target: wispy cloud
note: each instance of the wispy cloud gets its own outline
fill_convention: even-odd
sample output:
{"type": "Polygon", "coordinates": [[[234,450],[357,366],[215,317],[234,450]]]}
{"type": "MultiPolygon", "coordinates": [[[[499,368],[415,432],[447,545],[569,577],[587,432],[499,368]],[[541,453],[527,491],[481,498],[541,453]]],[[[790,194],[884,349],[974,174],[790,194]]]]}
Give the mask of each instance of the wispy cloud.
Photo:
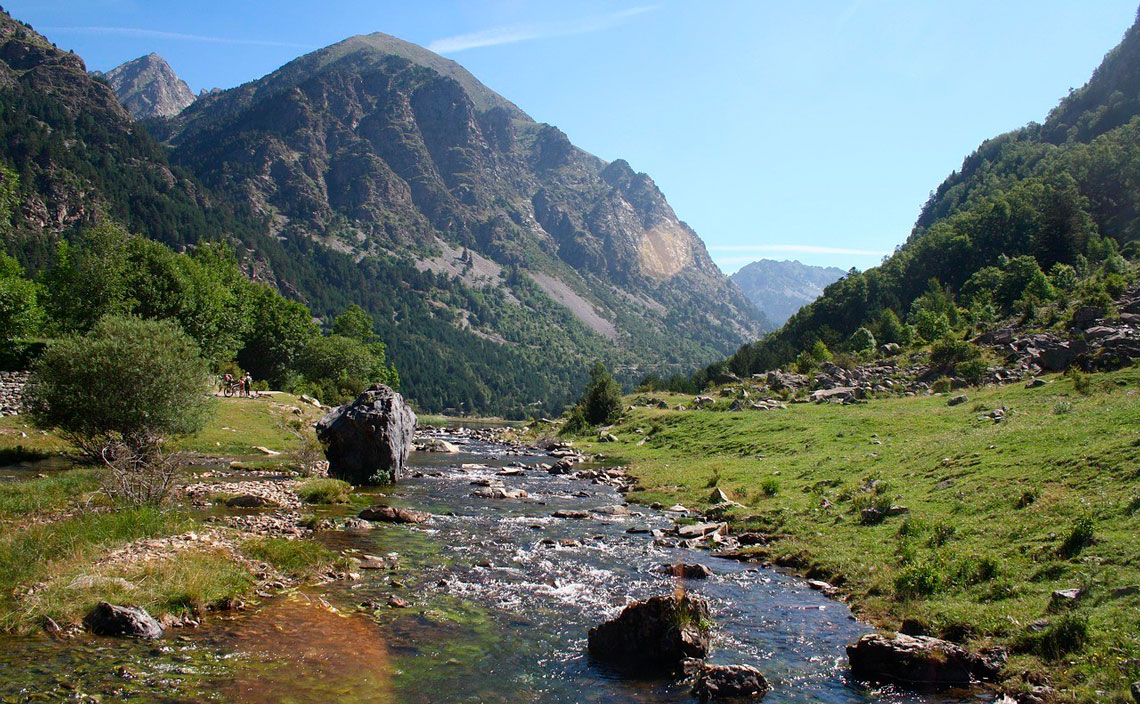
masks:
{"type": "Polygon", "coordinates": [[[715,246],[709,247],[709,251],[720,252],[774,252],[820,254],[854,255],[859,256],[884,256],[893,253],[888,251],[799,244],[767,244],[763,245],[723,246],[715,246]]]}
{"type": "Polygon", "coordinates": [[[434,40],[427,45],[428,49],[440,54],[453,53],[475,48],[500,45],[545,38],[585,34],[605,30],[621,25],[633,17],[656,10],[658,5],[636,7],[604,15],[599,15],[573,20],[539,23],[505,25],[475,32],[434,40]]]}
{"type": "Polygon", "coordinates": [[[305,44],[268,40],[190,34],[140,28],[105,26],[51,26],[42,28],[44,32],[55,34],[76,34],[138,37],[220,44],[283,47],[312,49],[317,47],[305,44]]]}

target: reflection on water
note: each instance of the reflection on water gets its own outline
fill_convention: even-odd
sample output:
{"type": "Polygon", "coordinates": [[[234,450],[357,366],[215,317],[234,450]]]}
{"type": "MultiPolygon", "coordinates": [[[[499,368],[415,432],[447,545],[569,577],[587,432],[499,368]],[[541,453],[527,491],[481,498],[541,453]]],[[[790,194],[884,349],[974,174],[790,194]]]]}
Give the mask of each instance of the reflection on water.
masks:
{"type": "Polygon", "coordinates": [[[371,498],[430,511],[437,517],[421,526],[381,525],[370,531],[330,531],[319,536],[331,548],[380,555],[399,553],[399,570],[363,572],[361,581],[328,585],[272,600],[250,612],[215,617],[207,630],[173,636],[158,647],[92,639],[57,646],[44,638],[0,641],[0,701],[28,701],[28,691],[59,691],[60,673],[80,663],[86,688],[103,693],[144,691],[148,701],[292,702],[302,704],[394,702],[416,704],[447,702],[692,702],[684,683],[623,678],[590,661],[585,652],[586,631],[633,600],[674,590],[674,581],[656,571],[663,564],[698,561],[712,568],[713,578],[684,585],[710,600],[715,621],[714,662],[751,664],[761,669],[774,685],[767,702],[931,702],[935,699],[888,692],[868,693],[846,680],[844,647],[869,629],[851,618],[847,609],[787,575],[660,544],[644,531],[670,526],[664,516],[634,507],[628,516],[598,514],[578,520],[551,517],[559,509],[588,510],[619,504],[622,498],[609,486],[548,474],[535,466],[549,458],[507,456],[504,448],[471,441],[459,455],[416,455],[406,479],[371,498]],[[489,480],[527,491],[529,499],[499,500],[474,497],[472,482],[489,480]],[[126,687],[109,673],[124,660],[141,673],[126,687]],[[32,653],[44,665],[32,675],[16,668],[32,653]],[[498,476],[507,463],[523,463],[521,476],[498,476]],[[409,601],[412,607],[392,610],[386,606],[390,594],[409,601]]]}

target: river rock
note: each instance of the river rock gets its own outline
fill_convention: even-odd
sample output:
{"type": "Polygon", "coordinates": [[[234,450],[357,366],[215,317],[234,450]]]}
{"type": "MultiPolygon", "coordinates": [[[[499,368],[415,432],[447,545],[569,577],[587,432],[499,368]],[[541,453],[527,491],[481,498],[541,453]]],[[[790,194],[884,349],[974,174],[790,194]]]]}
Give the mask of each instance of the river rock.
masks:
{"type": "Polygon", "coordinates": [[[975,681],[991,681],[996,680],[1005,661],[1004,652],[996,651],[984,655],[969,651],[951,642],[931,637],[897,634],[893,638],[882,634],[873,633],[862,636],[856,643],[846,648],[853,675],[856,679],[892,683],[912,689],[936,689],[968,686],[975,681]]]}
{"type": "Polygon", "coordinates": [[[740,701],[761,701],[770,689],[768,682],[761,672],[753,667],[745,665],[702,665],[696,676],[692,694],[702,701],[729,699],[740,701]]]}
{"type": "Polygon", "coordinates": [[[329,476],[345,480],[355,485],[366,485],[393,482],[398,479],[411,449],[417,417],[404,402],[402,396],[383,384],[374,384],[352,402],[336,408],[323,417],[316,426],[317,435],[324,446],[329,465],[329,476]]]}
{"type": "Polygon", "coordinates": [[[439,438],[428,438],[420,444],[418,449],[423,452],[438,453],[443,453],[454,454],[460,451],[458,446],[439,438]]]}
{"type": "Polygon", "coordinates": [[[431,518],[431,514],[412,510],[382,505],[377,505],[362,510],[359,514],[359,518],[369,521],[411,524],[416,524],[425,522],[431,518]]]}
{"type": "Polygon", "coordinates": [[[695,563],[678,563],[676,564],[663,564],[658,570],[659,572],[677,577],[688,579],[706,579],[712,576],[712,570],[703,564],[695,563]]]}
{"type": "Polygon", "coordinates": [[[258,495],[248,494],[241,495],[232,497],[226,500],[226,506],[240,508],[253,508],[274,507],[280,504],[267,497],[258,495]]]}
{"type": "Polygon", "coordinates": [[[678,671],[687,658],[703,659],[708,654],[710,613],[707,602],[693,595],[686,594],[679,597],[674,595],[658,596],[627,606],[618,617],[591,629],[588,635],[588,649],[592,657],[623,669],[661,673],[678,671]]]}
{"type": "Polygon", "coordinates": [[[476,497],[495,499],[519,499],[528,498],[529,494],[525,490],[505,487],[501,486],[491,486],[483,488],[477,489],[471,494],[476,497]]]}
{"type": "Polygon", "coordinates": [[[113,605],[107,602],[101,602],[84,617],[84,624],[93,634],[106,636],[129,637],[145,639],[157,639],[162,637],[164,630],[157,620],[144,610],[138,607],[113,605]]]}

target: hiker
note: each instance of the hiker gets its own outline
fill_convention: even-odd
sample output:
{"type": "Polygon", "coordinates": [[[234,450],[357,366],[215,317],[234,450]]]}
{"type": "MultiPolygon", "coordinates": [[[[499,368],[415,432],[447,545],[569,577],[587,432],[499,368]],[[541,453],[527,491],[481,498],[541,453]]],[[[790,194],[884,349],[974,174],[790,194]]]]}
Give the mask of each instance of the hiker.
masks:
{"type": "Polygon", "coordinates": [[[252,378],[248,371],[247,371],[244,377],[243,382],[244,390],[247,397],[252,397],[252,378]]]}

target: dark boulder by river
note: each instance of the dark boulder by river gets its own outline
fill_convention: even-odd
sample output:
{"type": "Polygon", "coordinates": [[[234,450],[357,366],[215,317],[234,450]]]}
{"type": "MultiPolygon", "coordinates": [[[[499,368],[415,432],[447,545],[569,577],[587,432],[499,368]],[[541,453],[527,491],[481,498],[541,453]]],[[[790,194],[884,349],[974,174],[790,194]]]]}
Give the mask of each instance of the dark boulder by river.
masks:
{"type": "Polygon", "coordinates": [[[160,639],[165,630],[151,615],[141,608],[115,605],[101,601],[84,619],[84,625],[95,635],[127,637],[146,639],[160,639]]]}
{"type": "Polygon", "coordinates": [[[657,596],[627,606],[618,617],[591,629],[588,638],[588,648],[592,657],[620,668],[645,672],[669,673],[678,670],[687,659],[703,659],[709,652],[709,634],[710,614],[708,603],[699,597],[686,594],[679,596],[657,596]]]}
{"type": "Polygon", "coordinates": [[[398,479],[411,450],[416,423],[416,415],[405,403],[401,395],[383,384],[374,384],[352,402],[333,409],[317,423],[316,432],[325,449],[326,456],[329,461],[329,475],[357,485],[373,485],[394,482],[398,479]]]}
{"type": "Polygon", "coordinates": [[[992,681],[998,678],[1006,659],[1004,651],[996,650],[991,652],[975,653],[951,642],[931,637],[897,634],[892,638],[882,634],[874,633],[865,635],[847,649],[852,674],[856,679],[890,683],[917,690],[927,690],[969,686],[976,681],[992,681]]]}

